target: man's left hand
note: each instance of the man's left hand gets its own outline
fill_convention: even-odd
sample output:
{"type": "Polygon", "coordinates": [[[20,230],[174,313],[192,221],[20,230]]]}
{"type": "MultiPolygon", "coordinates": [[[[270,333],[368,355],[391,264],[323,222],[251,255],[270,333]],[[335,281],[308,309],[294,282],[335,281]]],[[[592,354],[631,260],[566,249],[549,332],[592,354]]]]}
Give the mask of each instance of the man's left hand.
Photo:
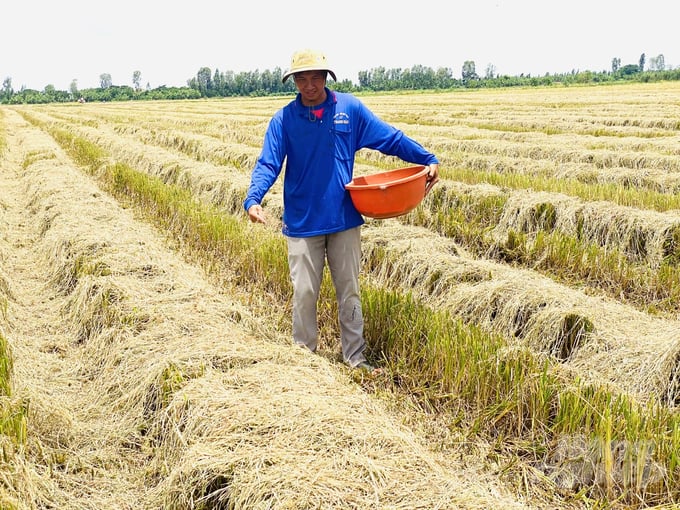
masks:
{"type": "Polygon", "coordinates": [[[435,163],[428,166],[428,174],[426,182],[426,189],[425,194],[429,193],[429,192],[434,185],[439,179],[439,164],[435,163]]]}

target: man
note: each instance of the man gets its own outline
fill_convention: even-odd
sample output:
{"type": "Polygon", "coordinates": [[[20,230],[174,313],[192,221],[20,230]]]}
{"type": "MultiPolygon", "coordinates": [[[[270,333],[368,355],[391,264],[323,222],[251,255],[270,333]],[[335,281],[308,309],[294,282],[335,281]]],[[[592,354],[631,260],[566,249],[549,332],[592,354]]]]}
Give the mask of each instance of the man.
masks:
{"type": "Polygon", "coordinates": [[[278,177],[286,160],[283,188],[283,233],[287,239],[289,269],[293,287],[293,316],[292,333],[294,343],[315,353],[318,339],[317,305],[324,266],[327,261],[337,298],[343,360],[351,367],[375,373],[380,371],[368,363],[364,354],[363,320],[359,286],[360,263],[361,259],[360,227],[365,221],[355,208],[345,185],[352,180],[355,154],[361,148],[370,148],[414,164],[429,166],[428,180],[438,179],[438,159],[402,132],[381,120],[353,95],[331,91],[326,85],[327,75],[338,81],[322,53],[306,49],[294,53],[289,70],[281,77],[284,83],[292,75],[298,94],[294,100],[274,114],[266,132],[262,149],[253,171],[244,206],[251,221],[265,223],[266,218],[260,202],[278,177]]]}

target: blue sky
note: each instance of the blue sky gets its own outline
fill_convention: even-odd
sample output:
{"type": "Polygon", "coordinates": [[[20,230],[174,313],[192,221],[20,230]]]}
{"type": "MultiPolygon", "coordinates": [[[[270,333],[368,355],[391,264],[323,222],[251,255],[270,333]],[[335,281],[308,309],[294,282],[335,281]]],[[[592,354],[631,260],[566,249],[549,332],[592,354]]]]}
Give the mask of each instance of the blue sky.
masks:
{"type": "Polygon", "coordinates": [[[680,67],[680,45],[677,41],[677,21],[680,8],[675,0],[635,2],[607,0],[469,0],[464,2],[373,0],[346,0],[342,2],[309,2],[266,0],[233,3],[210,0],[178,3],[174,0],[121,0],[104,4],[81,0],[65,2],[38,0],[27,3],[14,1],[1,8],[0,81],[10,76],[14,90],[25,87],[41,90],[49,84],[66,91],[74,78],[81,89],[98,86],[101,73],[110,73],[114,85],[132,85],[133,71],[140,71],[143,85],[181,86],[202,67],[239,72],[289,67],[291,53],[300,48],[310,47],[325,51],[339,79],[357,80],[357,72],[377,67],[406,68],[418,64],[434,68],[447,67],[459,78],[464,61],[472,60],[481,76],[490,63],[499,74],[539,76],[543,74],[575,70],[610,71],[612,58],[619,57],[622,64],[637,64],[642,52],[648,59],[663,54],[667,66],[680,67]]]}

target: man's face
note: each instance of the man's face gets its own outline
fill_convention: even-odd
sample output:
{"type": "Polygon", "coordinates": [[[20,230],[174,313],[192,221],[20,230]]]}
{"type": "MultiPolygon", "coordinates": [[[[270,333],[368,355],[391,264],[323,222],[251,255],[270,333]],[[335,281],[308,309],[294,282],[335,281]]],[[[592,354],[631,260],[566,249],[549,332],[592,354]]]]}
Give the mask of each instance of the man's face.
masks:
{"type": "Polygon", "coordinates": [[[294,78],[294,82],[302,97],[302,101],[305,106],[314,106],[322,103],[325,99],[326,71],[318,71],[314,70],[295,73],[294,78]]]}

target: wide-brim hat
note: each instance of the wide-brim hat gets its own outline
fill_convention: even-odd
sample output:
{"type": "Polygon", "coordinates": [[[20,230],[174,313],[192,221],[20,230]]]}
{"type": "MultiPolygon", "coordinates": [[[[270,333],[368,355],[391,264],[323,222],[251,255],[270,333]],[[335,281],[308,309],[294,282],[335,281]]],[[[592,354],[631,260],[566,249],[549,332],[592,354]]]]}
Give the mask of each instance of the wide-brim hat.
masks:
{"type": "Polygon", "coordinates": [[[334,81],[337,81],[335,73],[329,68],[326,57],[323,53],[314,50],[306,49],[304,50],[300,50],[293,54],[290,67],[283,75],[282,80],[285,83],[289,76],[299,72],[321,70],[326,71],[330,74],[334,81]]]}

